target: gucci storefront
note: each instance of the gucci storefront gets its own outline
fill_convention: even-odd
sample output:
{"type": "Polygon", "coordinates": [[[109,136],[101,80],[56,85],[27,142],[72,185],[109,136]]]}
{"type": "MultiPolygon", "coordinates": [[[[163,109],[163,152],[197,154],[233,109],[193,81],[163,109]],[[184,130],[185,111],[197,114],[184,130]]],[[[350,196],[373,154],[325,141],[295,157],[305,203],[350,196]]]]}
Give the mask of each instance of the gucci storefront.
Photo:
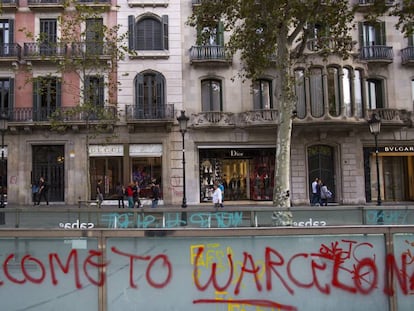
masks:
{"type": "Polygon", "coordinates": [[[214,181],[222,183],[225,189],[224,194],[224,199],[228,201],[247,200],[262,201],[260,200],[271,201],[273,198],[273,186],[275,155],[275,147],[270,147],[266,148],[254,146],[243,148],[205,148],[199,147],[199,173],[200,179],[199,184],[200,198],[200,202],[209,202],[212,198],[214,181]]]}

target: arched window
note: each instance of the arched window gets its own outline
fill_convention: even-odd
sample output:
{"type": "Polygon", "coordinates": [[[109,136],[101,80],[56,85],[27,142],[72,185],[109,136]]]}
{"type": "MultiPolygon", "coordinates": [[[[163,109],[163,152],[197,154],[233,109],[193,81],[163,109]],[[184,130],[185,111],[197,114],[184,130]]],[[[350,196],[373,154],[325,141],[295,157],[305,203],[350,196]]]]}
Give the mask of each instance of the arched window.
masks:
{"type": "Polygon", "coordinates": [[[254,81],[252,89],[253,93],[253,106],[255,110],[271,109],[273,108],[272,93],[272,82],[271,80],[263,79],[259,79],[255,81],[254,81]]]}
{"type": "Polygon", "coordinates": [[[129,50],[168,50],[168,16],[164,15],[160,18],[151,15],[149,16],[145,16],[141,18],[136,21],[135,16],[129,16],[128,20],[129,26],[128,34],[129,38],[129,50]]]}
{"type": "Polygon", "coordinates": [[[303,69],[298,69],[296,70],[295,71],[295,90],[297,101],[296,107],[297,113],[298,118],[303,119],[306,115],[306,91],[305,78],[305,74],[303,69]]]}
{"type": "Polygon", "coordinates": [[[322,68],[311,68],[310,73],[309,83],[310,87],[310,99],[311,115],[314,117],[322,117],[324,113],[324,102],[323,89],[322,68]]]}
{"type": "Polygon", "coordinates": [[[203,112],[218,111],[222,111],[222,86],[220,80],[212,79],[206,79],[201,82],[201,94],[202,110],[203,112]]]}
{"type": "Polygon", "coordinates": [[[327,71],[328,73],[327,77],[328,89],[328,97],[329,111],[330,115],[335,116],[339,116],[341,113],[341,99],[340,80],[339,69],[336,67],[328,67],[327,71]]]}
{"type": "Polygon", "coordinates": [[[165,79],[163,75],[159,73],[153,72],[145,72],[138,74],[135,78],[134,82],[135,90],[135,117],[137,118],[154,119],[163,118],[165,113],[165,79]]]}

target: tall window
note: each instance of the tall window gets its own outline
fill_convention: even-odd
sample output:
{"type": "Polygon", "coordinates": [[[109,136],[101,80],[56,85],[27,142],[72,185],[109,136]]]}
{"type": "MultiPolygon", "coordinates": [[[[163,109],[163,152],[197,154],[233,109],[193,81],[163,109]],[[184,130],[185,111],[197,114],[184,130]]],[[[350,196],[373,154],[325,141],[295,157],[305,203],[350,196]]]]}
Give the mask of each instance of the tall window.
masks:
{"type": "Polygon", "coordinates": [[[169,46],[168,41],[168,16],[164,15],[160,18],[150,15],[152,16],[145,16],[136,21],[135,16],[129,16],[129,50],[168,50],[169,46]]]}
{"type": "Polygon", "coordinates": [[[0,19],[0,56],[6,56],[10,54],[11,49],[10,44],[13,43],[14,31],[14,21],[12,20],[4,19],[0,19]]]}
{"type": "Polygon", "coordinates": [[[367,82],[367,87],[368,101],[369,107],[370,109],[374,109],[385,108],[385,102],[384,85],[384,81],[380,79],[368,79],[367,82]]]}
{"type": "Polygon", "coordinates": [[[356,116],[359,117],[363,117],[364,115],[363,100],[362,89],[363,91],[362,82],[362,71],[358,69],[354,71],[354,92],[355,102],[356,116]]]}
{"type": "Polygon", "coordinates": [[[135,86],[135,117],[140,118],[145,118],[149,119],[160,118],[164,117],[165,113],[165,79],[163,75],[159,73],[153,72],[145,72],[137,75],[134,82],[135,86]]]}
{"type": "Polygon", "coordinates": [[[199,27],[198,29],[197,40],[197,44],[200,45],[214,45],[223,46],[224,44],[224,29],[223,22],[219,22],[216,27],[213,28],[209,27],[199,27]]]}
{"type": "Polygon", "coordinates": [[[259,79],[253,83],[253,105],[255,110],[269,109],[273,109],[272,92],[272,81],[264,79],[259,79]]]}
{"type": "Polygon", "coordinates": [[[43,55],[53,55],[56,53],[57,33],[57,20],[55,19],[41,19],[40,22],[40,54],[43,55]]]}
{"type": "Polygon", "coordinates": [[[92,19],[87,19],[86,22],[86,53],[88,54],[101,55],[103,51],[103,19],[101,18],[94,18],[92,19]]]}
{"type": "Polygon", "coordinates": [[[99,107],[103,107],[104,105],[104,78],[100,76],[87,76],[85,79],[85,102],[94,106],[99,107]]]}
{"type": "Polygon", "coordinates": [[[0,112],[5,112],[8,116],[11,111],[13,107],[14,99],[14,79],[8,78],[0,78],[0,112]]]}
{"type": "Polygon", "coordinates": [[[342,81],[343,97],[342,97],[344,108],[344,112],[345,116],[349,117],[353,116],[353,112],[352,99],[351,95],[352,93],[352,80],[351,71],[350,69],[345,67],[343,70],[342,81]]]}
{"type": "Polygon", "coordinates": [[[339,69],[335,67],[328,67],[327,71],[328,73],[327,77],[328,89],[328,95],[329,113],[333,116],[339,116],[341,112],[341,99],[340,80],[339,69]]]}
{"type": "Polygon", "coordinates": [[[311,68],[309,81],[310,83],[310,97],[311,113],[313,117],[319,117],[323,116],[324,112],[324,104],[323,89],[322,68],[311,68]]]}
{"type": "Polygon", "coordinates": [[[222,111],[222,86],[220,80],[210,79],[201,81],[201,95],[202,107],[202,111],[206,112],[213,111],[222,111]]]}
{"type": "Polygon", "coordinates": [[[296,108],[298,117],[303,119],[306,115],[306,91],[305,78],[305,74],[303,69],[298,69],[296,70],[295,71],[295,90],[297,101],[296,108]]]}
{"type": "Polygon", "coordinates": [[[37,77],[34,82],[34,92],[33,96],[34,98],[33,102],[34,106],[33,115],[34,119],[38,121],[47,121],[51,114],[57,110],[55,109],[61,106],[61,82],[55,77],[37,77]]]}

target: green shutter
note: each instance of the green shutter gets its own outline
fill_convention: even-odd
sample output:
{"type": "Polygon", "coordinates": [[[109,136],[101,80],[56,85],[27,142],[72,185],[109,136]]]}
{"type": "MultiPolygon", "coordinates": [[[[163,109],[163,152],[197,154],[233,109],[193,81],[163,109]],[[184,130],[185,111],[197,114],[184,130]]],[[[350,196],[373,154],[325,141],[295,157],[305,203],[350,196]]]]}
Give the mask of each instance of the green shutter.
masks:
{"type": "Polygon", "coordinates": [[[376,45],[386,45],[386,35],[385,26],[385,22],[380,22],[376,25],[375,29],[376,27],[376,45]]]}
{"type": "Polygon", "coordinates": [[[129,15],[131,16],[128,16],[128,47],[131,51],[136,49],[135,40],[135,18],[133,15],[129,15]]]}
{"type": "Polygon", "coordinates": [[[10,86],[9,93],[8,110],[8,115],[10,119],[13,115],[14,107],[14,78],[10,78],[9,81],[10,86]]]}
{"type": "Polygon", "coordinates": [[[144,106],[144,78],[143,74],[138,74],[136,78],[135,85],[135,105],[141,108],[145,107],[144,106]]]}
{"type": "Polygon", "coordinates": [[[364,24],[363,22],[358,22],[358,29],[359,39],[359,43],[360,47],[362,47],[366,46],[363,34],[363,30],[364,24]]]}
{"type": "Polygon", "coordinates": [[[56,78],[56,108],[60,108],[61,106],[61,101],[62,85],[61,80],[58,78],[56,78]]]}
{"type": "Polygon", "coordinates": [[[408,36],[408,45],[409,47],[413,47],[414,45],[414,34],[410,34],[412,35],[408,36]]]}
{"type": "Polygon", "coordinates": [[[168,50],[169,49],[168,34],[169,34],[168,29],[168,15],[163,15],[162,18],[162,27],[161,32],[162,30],[163,48],[164,50],[168,50]]]}
{"type": "Polygon", "coordinates": [[[9,19],[8,24],[9,22],[9,43],[14,43],[14,21],[13,19],[9,19]]]}
{"type": "Polygon", "coordinates": [[[220,21],[218,24],[217,29],[217,44],[220,46],[224,46],[224,26],[223,22],[220,21]]]}
{"type": "Polygon", "coordinates": [[[99,79],[99,86],[98,84],[99,90],[99,94],[98,92],[99,100],[98,98],[99,102],[98,103],[100,107],[103,107],[104,105],[104,79],[105,78],[101,77],[99,79]]]}

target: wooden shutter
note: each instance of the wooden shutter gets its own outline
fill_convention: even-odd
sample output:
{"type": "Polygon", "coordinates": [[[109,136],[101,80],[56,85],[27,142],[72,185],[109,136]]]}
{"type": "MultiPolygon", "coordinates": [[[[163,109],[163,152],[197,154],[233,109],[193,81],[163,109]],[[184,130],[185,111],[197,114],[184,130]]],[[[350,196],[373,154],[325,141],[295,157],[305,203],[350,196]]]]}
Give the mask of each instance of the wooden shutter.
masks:
{"type": "Polygon", "coordinates": [[[376,33],[375,35],[376,45],[386,45],[386,35],[385,22],[380,22],[375,26],[376,33]]]}
{"type": "Polygon", "coordinates": [[[128,16],[128,47],[131,51],[136,49],[135,38],[135,18],[133,15],[129,15],[131,16],[128,16]]]}
{"type": "Polygon", "coordinates": [[[164,50],[168,50],[169,49],[168,34],[169,34],[168,29],[168,15],[163,15],[162,18],[162,30],[161,28],[162,33],[163,47],[164,50]]]}
{"type": "Polygon", "coordinates": [[[14,105],[14,78],[10,78],[9,81],[10,88],[9,89],[9,93],[8,110],[8,115],[10,119],[13,115],[14,105]]]}
{"type": "Polygon", "coordinates": [[[224,26],[223,22],[220,21],[218,24],[217,29],[217,44],[220,46],[224,46],[224,26]]]}
{"type": "Polygon", "coordinates": [[[62,107],[61,106],[61,101],[62,85],[61,80],[58,78],[56,78],[56,108],[62,107]]]}
{"type": "Polygon", "coordinates": [[[364,33],[363,31],[364,23],[362,22],[358,22],[358,26],[359,42],[360,48],[366,46],[363,34],[364,33]]]}
{"type": "Polygon", "coordinates": [[[9,43],[14,43],[14,21],[13,19],[9,19],[8,21],[9,25],[9,43]]]}
{"type": "Polygon", "coordinates": [[[412,35],[408,36],[408,45],[409,47],[413,47],[414,45],[414,34],[410,34],[412,35]]]}
{"type": "Polygon", "coordinates": [[[143,108],[144,104],[144,78],[143,74],[139,74],[136,76],[135,85],[135,106],[137,106],[141,108],[143,108]]]}

